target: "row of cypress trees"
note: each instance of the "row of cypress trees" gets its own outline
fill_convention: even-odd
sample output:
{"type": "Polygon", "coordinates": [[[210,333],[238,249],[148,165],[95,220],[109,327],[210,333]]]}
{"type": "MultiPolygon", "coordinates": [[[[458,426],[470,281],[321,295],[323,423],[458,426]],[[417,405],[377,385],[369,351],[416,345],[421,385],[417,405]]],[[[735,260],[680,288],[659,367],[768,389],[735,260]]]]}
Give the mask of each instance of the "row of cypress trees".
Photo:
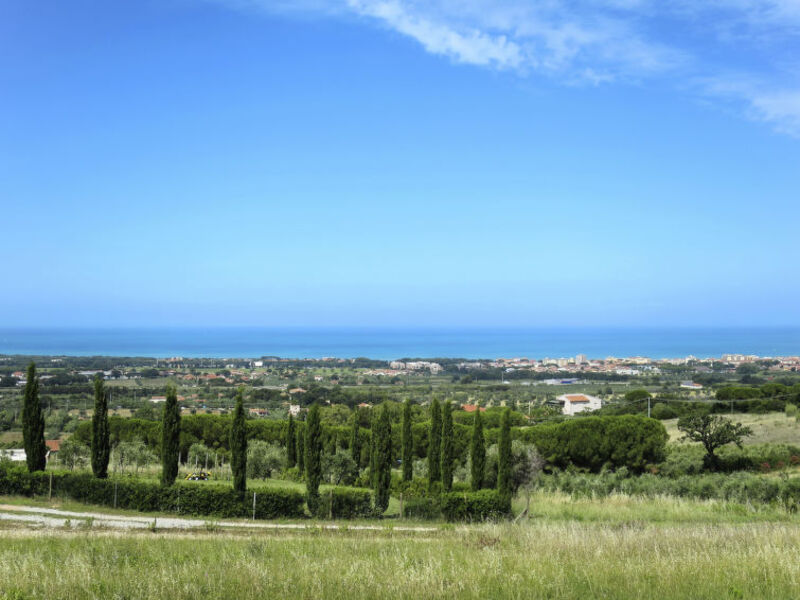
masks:
{"type": "MultiPolygon", "coordinates": [[[[287,461],[290,467],[297,465],[305,476],[309,509],[315,514],[319,505],[319,488],[321,477],[322,431],[319,406],[314,404],[309,411],[304,432],[295,430],[293,418],[289,417],[287,437],[287,461]]],[[[448,400],[442,408],[437,398],[431,404],[431,423],[428,452],[429,485],[432,489],[439,481],[446,492],[452,489],[454,454],[452,407],[448,400]]],[[[39,383],[35,364],[31,363],[28,368],[23,400],[23,441],[29,471],[45,470],[47,449],[44,439],[44,417],[39,399],[39,383]]],[[[388,507],[392,462],[391,421],[388,409],[384,407],[373,416],[370,459],[372,485],[375,495],[375,507],[380,514],[388,507]]],[[[170,383],[167,388],[162,420],[162,485],[173,485],[178,473],[180,429],[180,411],[175,384],[170,383]]],[[[110,455],[110,441],[108,415],[109,392],[99,376],[94,381],[95,408],[92,420],[91,463],[94,475],[99,478],[107,478],[110,455]]],[[[237,392],[230,436],[231,462],[234,489],[243,497],[246,490],[247,435],[241,387],[237,392]]],[[[502,418],[499,445],[498,488],[503,497],[511,498],[511,447],[509,410],[505,409],[502,418]]],[[[483,486],[485,467],[485,443],[480,409],[475,412],[471,444],[471,488],[476,491],[483,486]]],[[[410,401],[406,400],[403,409],[402,436],[402,479],[407,482],[413,478],[413,448],[410,401]]],[[[359,461],[361,449],[358,420],[354,418],[351,445],[353,459],[359,461]]]]}
{"type": "MultiPolygon", "coordinates": [[[[35,363],[31,362],[27,369],[26,382],[23,397],[22,417],[23,425],[23,446],[25,450],[27,467],[30,472],[45,470],[47,460],[47,448],[44,437],[45,421],[39,397],[39,381],[35,363]]],[[[91,464],[94,475],[99,478],[106,478],[110,456],[110,441],[108,417],[108,404],[109,394],[101,377],[97,377],[94,382],[95,407],[92,421],[91,464]]]]}
{"type": "MultiPolygon", "coordinates": [[[[23,399],[22,419],[23,423],[23,442],[28,470],[32,472],[45,470],[47,450],[44,438],[45,421],[39,398],[39,381],[34,362],[28,366],[23,399]]],[[[161,483],[167,486],[172,485],[177,477],[180,454],[180,409],[175,385],[171,383],[167,385],[165,404],[162,417],[161,459],[162,463],[161,483]]],[[[109,391],[99,375],[94,381],[94,410],[92,418],[91,465],[94,476],[103,479],[108,477],[108,466],[110,458],[110,431],[108,417],[109,391]]],[[[246,467],[247,441],[242,389],[238,389],[236,400],[236,406],[230,434],[231,462],[234,479],[234,489],[243,496],[246,489],[246,467]]]]}
{"type": "MultiPolygon", "coordinates": [[[[452,487],[455,455],[452,404],[448,401],[442,406],[435,397],[431,402],[430,417],[430,428],[428,442],[428,467],[429,489],[434,489],[440,481],[444,491],[450,491],[452,487]]],[[[471,465],[471,488],[476,491],[482,488],[485,476],[486,458],[485,440],[480,409],[476,409],[473,424],[470,449],[471,465]]],[[[511,494],[511,450],[510,409],[506,408],[502,415],[499,445],[498,490],[510,500],[511,494]]],[[[401,448],[402,460],[402,479],[407,482],[413,480],[413,447],[410,400],[405,401],[403,411],[401,448]]]]}
{"type": "MultiPolygon", "coordinates": [[[[511,477],[512,456],[511,441],[510,409],[506,408],[502,413],[498,449],[498,469],[497,488],[501,496],[506,502],[510,503],[513,491],[511,477]]],[[[481,414],[480,409],[476,408],[473,424],[470,452],[471,462],[471,490],[476,491],[482,489],[484,485],[486,461],[485,441],[481,414]]]]}

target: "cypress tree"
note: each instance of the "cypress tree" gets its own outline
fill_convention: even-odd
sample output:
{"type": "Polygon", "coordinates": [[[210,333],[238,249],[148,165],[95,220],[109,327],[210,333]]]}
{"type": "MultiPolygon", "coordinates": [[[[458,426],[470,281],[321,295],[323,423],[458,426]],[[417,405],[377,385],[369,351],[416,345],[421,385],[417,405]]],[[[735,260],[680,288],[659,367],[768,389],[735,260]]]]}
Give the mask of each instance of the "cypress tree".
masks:
{"type": "Polygon", "coordinates": [[[286,437],[287,459],[287,467],[291,468],[295,466],[297,461],[296,458],[296,435],[293,417],[289,413],[288,427],[286,437]]]}
{"type": "Polygon", "coordinates": [[[243,389],[239,388],[236,395],[236,403],[233,418],[231,425],[229,445],[231,453],[231,466],[233,477],[233,488],[238,495],[243,498],[246,491],[247,452],[246,422],[243,404],[243,389]]]}
{"type": "Polygon", "coordinates": [[[506,408],[502,413],[498,452],[498,474],[497,487],[501,496],[505,501],[510,502],[512,496],[511,481],[511,463],[512,459],[511,444],[510,417],[510,409],[506,408]]]}
{"type": "Polygon", "coordinates": [[[94,412],[92,419],[91,464],[95,477],[103,479],[107,478],[110,453],[110,440],[108,416],[108,405],[109,393],[105,388],[103,378],[99,374],[94,381],[94,393],[95,397],[94,412]]]}
{"type": "Polygon", "coordinates": [[[413,479],[413,443],[411,417],[411,404],[409,399],[406,399],[403,408],[402,435],[402,480],[408,482],[413,479]]]}
{"type": "Polygon", "coordinates": [[[443,487],[444,491],[450,491],[452,487],[454,459],[454,436],[452,410],[451,402],[446,401],[443,408],[442,427],[441,450],[441,474],[443,487]]]}
{"type": "Polygon", "coordinates": [[[471,489],[474,491],[480,490],[483,484],[485,469],[485,445],[480,408],[476,406],[472,435],[471,446],[471,489]]]}
{"type": "Polygon", "coordinates": [[[391,421],[388,409],[385,405],[381,408],[381,413],[377,421],[376,427],[373,433],[375,437],[375,475],[373,479],[375,510],[378,515],[382,515],[388,507],[390,493],[392,457],[391,421]]]}
{"type": "Polygon", "coordinates": [[[167,387],[162,419],[162,442],[161,447],[162,467],[161,484],[167,486],[172,485],[177,477],[179,460],[180,414],[177,397],[177,390],[174,384],[170,383],[167,387]]]}
{"type": "Polygon", "coordinates": [[[378,432],[378,410],[373,410],[371,417],[369,448],[369,465],[370,487],[374,488],[376,486],[377,458],[377,453],[376,449],[378,432]]]}
{"type": "Polygon", "coordinates": [[[350,446],[351,456],[356,465],[360,465],[361,451],[361,440],[358,413],[358,409],[355,409],[353,415],[353,419],[350,437],[350,446]]]}
{"type": "Polygon", "coordinates": [[[301,477],[304,477],[305,471],[305,432],[303,428],[299,427],[298,426],[296,434],[296,456],[298,469],[301,477]]]}
{"type": "Polygon", "coordinates": [[[307,502],[311,514],[316,514],[319,506],[319,486],[321,478],[322,429],[321,428],[319,407],[315,402],[309,411],[306,423],[305,442],[305,455],[307,502]]]}
{"type": "Polygon", "coordinates": [[[442,429],[441,416],[441,409],[438,399],[434,398],[431,405],[431,421],[428,444],[428,460],[429,482],[429,488],[433,487],[435,483],[441,480],[440,466],[441,458],[441,433],[442,429]]]}
{"type": "Polygon", "coordinates": [[[42,471],[46,468],[47,456],[47,449],[44,439],[45,422],[39,399],[39,382],[36,372],[35,364],[31,362],[27,369],[26,382],[23,399],[22,419],[23,423],[23,444],[26,454],[26,461],[29,472],[42,471]]]}

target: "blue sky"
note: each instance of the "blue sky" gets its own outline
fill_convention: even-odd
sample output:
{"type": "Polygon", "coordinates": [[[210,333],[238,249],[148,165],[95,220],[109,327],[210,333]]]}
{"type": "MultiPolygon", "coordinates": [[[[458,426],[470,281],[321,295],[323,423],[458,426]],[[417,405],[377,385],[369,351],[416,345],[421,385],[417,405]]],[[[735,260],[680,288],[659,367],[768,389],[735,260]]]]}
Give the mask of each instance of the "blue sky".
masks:
{"type": "Polygon", "coordinates": [[[442,325],[446,326],[629,325],[800,325],[800,4],[797,0],[718,0],[714,1],[592,0],[525,2],[470,0],[390,1],[140,0],[135,2],[6,0],[0,4],[0,253],[7,269],[0,295],[0,325],[442,325]]]}

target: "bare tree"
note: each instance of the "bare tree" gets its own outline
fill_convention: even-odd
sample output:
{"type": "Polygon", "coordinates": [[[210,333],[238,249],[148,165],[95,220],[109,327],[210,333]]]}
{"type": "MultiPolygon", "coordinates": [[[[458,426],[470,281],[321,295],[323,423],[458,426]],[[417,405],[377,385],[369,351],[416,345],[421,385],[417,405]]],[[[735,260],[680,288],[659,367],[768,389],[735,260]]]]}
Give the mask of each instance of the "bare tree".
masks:
{"type": "Polygon", "coordinates": [[[537,484],[545,463],[544,460],[534,445],[526,445],[522,450],[522,459],[517,466],[516,478],[519,483],[519,488],[526,494],[526,507],[522,513],[514,520],[516,521],[527,516],[529,512],[531,495],[537,484]]]}

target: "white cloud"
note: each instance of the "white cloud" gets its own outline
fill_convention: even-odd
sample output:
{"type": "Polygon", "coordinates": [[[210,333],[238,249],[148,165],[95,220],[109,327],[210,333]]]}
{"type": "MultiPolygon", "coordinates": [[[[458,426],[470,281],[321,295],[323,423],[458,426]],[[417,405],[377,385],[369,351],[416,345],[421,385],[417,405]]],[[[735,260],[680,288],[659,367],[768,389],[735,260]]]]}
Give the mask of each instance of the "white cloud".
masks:
{"type": "Polygon", "coordinates": [[[487,65],[502,68],[519,68],[523,63],[523,54],[519,45],[507,39],[505,35],[491,35],[474,28],[466,28],[460,31],[442,22],[438,22],[426,17],[411,13],[398,1],[380,1],[350,0],[349,6],[361,15],[376,18],[397,31],[418,41],[429,52],[448,56],[460,62],[477,65],[487,65]]]}
{"type": "Polygon", "coordinates": [[[534,0],[212,0],[235,8],[359,18],[371,21],[416,41],[429,53],[450,58],[454,62],[519,73],[524,76],[537,73],[569,84],[605,85],[617,81],[656,81],[679,89],[701,79],[701,94],[722,103],[735,103],[750,118],[768,123],[779,132],[800,135],[800,103],[798,74],[800,31],[800,0],[534,0]],[[736,75],[723,80],[720,71],[736,75]]]}
{"type": "Polygon", "coordinates": [[[770,87],[766,84],[745,78],[730,77],[713,79],[701,82],[701,86],[707,96],[741,105],[741,111],[750,119],[769,124],[778,132],[800,139],[800,87],[792,89],[770,87]]]}

